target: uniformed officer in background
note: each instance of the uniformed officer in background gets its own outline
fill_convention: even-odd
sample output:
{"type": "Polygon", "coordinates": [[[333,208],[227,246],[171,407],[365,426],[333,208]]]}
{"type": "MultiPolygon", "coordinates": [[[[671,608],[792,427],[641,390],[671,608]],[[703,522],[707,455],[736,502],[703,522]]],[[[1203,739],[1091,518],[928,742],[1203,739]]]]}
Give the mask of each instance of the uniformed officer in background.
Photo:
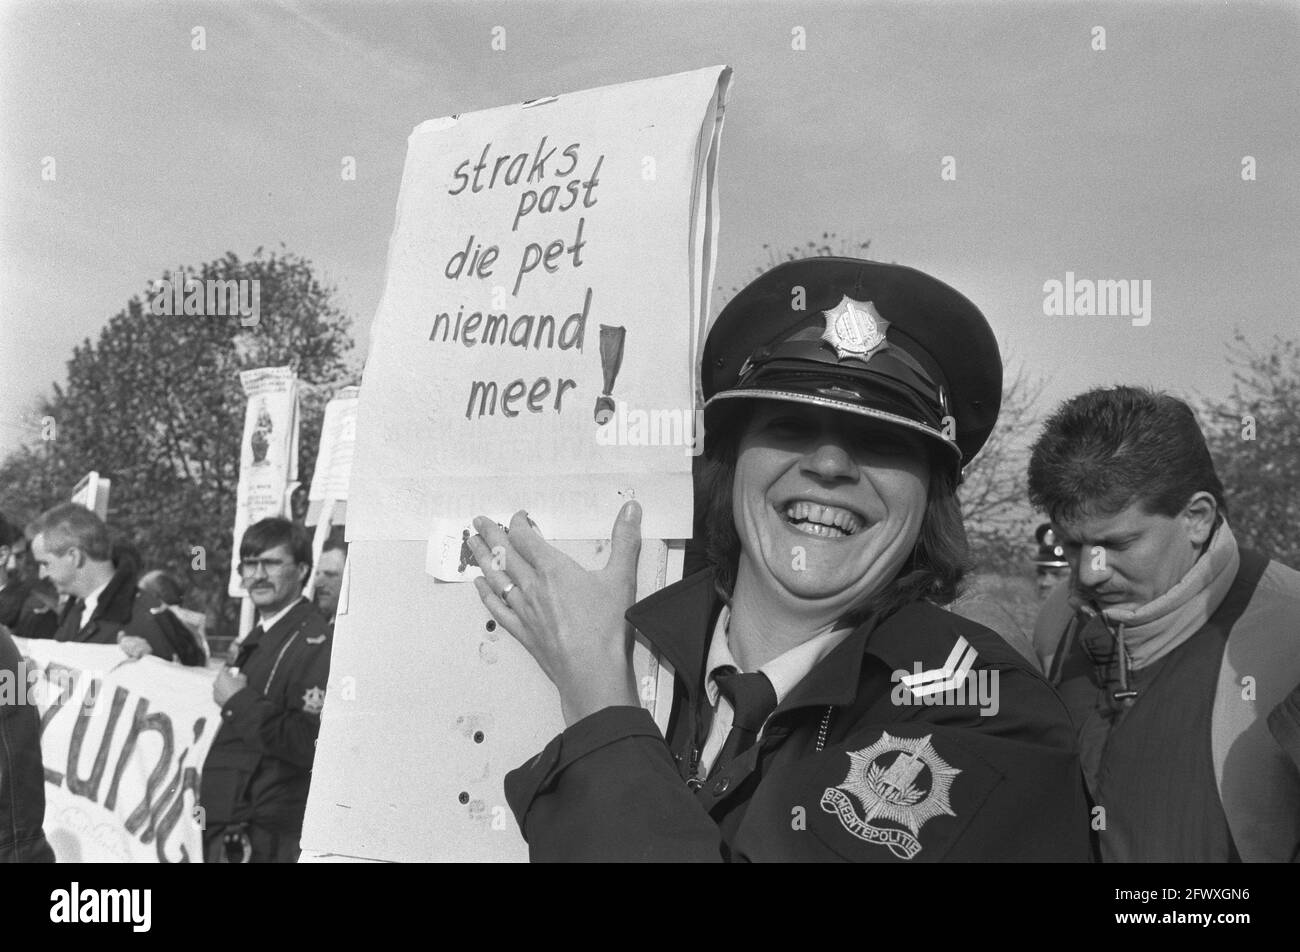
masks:
{"type": "Polygon", "coordinates": [[[781,264],[743,289],[717,317],[704,349],[708,567],[634,605],[640,505],[629,502],[617,516],[607,568],[589,573],[542,540],[520,512],[506,531],[480,516],[472,543],[485,575],[474,584],[493,617],[524,645],[557,687],[567,728],[530,762],[506,776],[506,794],[536,860],[842,860],[900,862],[947,860],[1085,860],[1090,857],[1088,817],[1073,735],[1065,708],[1041,676],[993,631],[935,606],[952,600],[968,553],[956,493],[962,465],[973,459],[995,425],[1001,397],[1001,361],[995,338],[977,308],[945,283],[908,267],[846,258],[816,258],[781,264]],[[666,738],[640,705],[630,662],[632,626],[671,664],[677,680],[666,738]]]}
{"type": "Polygon", "coordinates": [[[1069,564],[1065,557],[1065,551],[1050,523],[1041,523],[1035,533],[1037,552],[1034,560],[1036,576],[1036,590],[1039,599],[1045,599],[1051,591],[1069,576],[1069,564]]]}
{"type": "Polygon", "coordinates": [[[282,518],[266,518],[249,527],[241,540],[239,570],[244,586],[257,609],[258,623],[235,649],[233,663],[221,669],[213,685],[213,698],[221,708],[221,725],[203,767],[200,798],[205,824],[205,855],[208,862],[296,862],[329,671],[331,641],[327,621],[302,593],[312,567],[310,538],[302,527],[282,518]]]}

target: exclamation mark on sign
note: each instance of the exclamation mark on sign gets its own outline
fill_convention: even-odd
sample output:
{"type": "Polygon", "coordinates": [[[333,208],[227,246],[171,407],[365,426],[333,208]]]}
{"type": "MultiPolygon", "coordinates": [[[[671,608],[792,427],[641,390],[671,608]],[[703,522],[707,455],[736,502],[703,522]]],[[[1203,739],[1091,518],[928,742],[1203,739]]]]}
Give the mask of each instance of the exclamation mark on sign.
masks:
{"type": "Polygon", "coordinates": [[[600,353],[604,383],[603,394],[596,399],[594,414],[595,422],[599,425],[605,425],[615,414],[615,403],[611,396],[615,381],[620,370],[623,357],[626,329],[621,326],[600,325],[600,353]]]}

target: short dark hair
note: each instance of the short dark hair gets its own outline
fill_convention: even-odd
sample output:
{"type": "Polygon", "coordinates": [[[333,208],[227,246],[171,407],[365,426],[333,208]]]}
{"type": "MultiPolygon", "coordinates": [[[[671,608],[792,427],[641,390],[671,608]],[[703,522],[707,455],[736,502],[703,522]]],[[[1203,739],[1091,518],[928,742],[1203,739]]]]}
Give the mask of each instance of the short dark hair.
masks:
{"type": "MultiPolygon", "coordinates": [[[[969,548],[956,489],[956,474],[948,460],[937,460],[930,453],[930,476],[925,511],[916,547],[893,580],[850,615],[849,620],[856,624],[872,614],[887,615],[911,602],[926,599],[942,605],[954,600],[970,563],[969,548]]],[[[735,584],[741,547],[733,512],[732,495],[740,441],[753,416],[756,400],[735,401],[744,408],[728,416],[725,429],[711,442],[701,478],[707,505],[705,517],[705,556],[715,573],[715,588],[729,602],[735,584]]]]}
{"type": "Polygon", "coordinates": [[[1051,415],[1032,449],[1028,473],[1030,502],[1054,520],[1072,521],[1082,516],[1115,514],[1138,502],[1148,514],[1174,516],[1183,510],[1191,496],[1203,490],[1214,496],[1221,514],[1227,515],[1226,498],[1203,434],[1190,406],[1169,394],[1136,387],[1096,388],[1067,400],[1051,415]]]}
{"type": "Polygon", "coordinates": [[[20,528],[1,514],[0,515],[0,546],[7,547],[11,547],[19,540],[24,538],[24,534],[20,528]]]}
{"type": "Polygon", "coordinates": [[[140,590],[151,593],[166,605],[180,605],[183,599],[184,588],[180,580],[166,571],[156,568],[140,577],[137,586],[140,590]]]}
{"type": "Polygon", "coordinates": [[[27,535],[33,539],[38,535],[45,535],[45,545],[56,554],[62,554],[75,545],[90,559],[96,561],[110,561],[112,552],[110,538],[107,528],[98,515],[84,506],[70,502],[54,506],[36,518],[27,528],[27,535]]]}
{"type": "Polygon", "coordinates": [[[332,536],[327,539],[322,548],[322,554],[331,551],[341,551],[346,558],[348,547],[347,542],[343,539],[332,536]]]}
{"type": "Polygon", "coordinates": [[[119,539],[112,542],[111,547],[111,557],[115,570],[128,574],[134,577],[139,575],[143,567],[143,558],[138,547],[126,539],[119,539]]]}
{"type": "Polygon", "coordinates": [[[283,545],[288,547],[294,561],[312,567],[311,539],[304,527],[282,517],[267,517],[253,524],[245,532],[240,543],[240,558],[255,558],[263,552],[283,545]]]}

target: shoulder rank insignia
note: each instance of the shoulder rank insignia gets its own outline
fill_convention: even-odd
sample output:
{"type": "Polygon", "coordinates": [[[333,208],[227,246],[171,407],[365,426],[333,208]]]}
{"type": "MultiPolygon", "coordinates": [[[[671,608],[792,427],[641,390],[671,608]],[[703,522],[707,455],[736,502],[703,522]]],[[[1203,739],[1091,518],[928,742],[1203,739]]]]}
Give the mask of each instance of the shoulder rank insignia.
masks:
{"type": "Polygon", "coordinates": [[[822,311],[827,325],[821,339],[832,347],[840,360],[851,357],[865,360],[886,345],[886,333],[890,323],[877,313],[872,302],[859,302],[843,295],[841,302],[832,309],[822,311]]]}
{"type": "Polygon", "coordinates": [[[959,636],[950,654],[941,668],[931,669],[903,676],[900,680],[917,698],[952,690],[964,683],[968,673],[978,657],[978,653],[963,636],[959,636]]]}
{"type": "Polygon", "coordinates": [[[303,711],[310,714],[319,714],[323,709],[324,704],[325,692],[322,688],[314,687],[309,689],[304,693],[303,700],[303,711]]]}
{"type": "Polygon", "coordinates": [[[923,849],[917,835],[928,820],[941,815],[957,816],[949,803],[949,791],[960,770],[949,766],[939,755],[931,743],[931,734],[919,739],[895,737],[883,731],[880,740],[861,751],[849,752],[850,766],[844,781],[839,786],[826,788],[820,802],[824,811],[837,815],[847,831],[866,842],[886,846],[898,859],[911,860],[923,849]],[[860,814],[854,800],[862,806],[864,812],[860,814]],[[880,825],[879,820],[893,825],[880,825]]]}

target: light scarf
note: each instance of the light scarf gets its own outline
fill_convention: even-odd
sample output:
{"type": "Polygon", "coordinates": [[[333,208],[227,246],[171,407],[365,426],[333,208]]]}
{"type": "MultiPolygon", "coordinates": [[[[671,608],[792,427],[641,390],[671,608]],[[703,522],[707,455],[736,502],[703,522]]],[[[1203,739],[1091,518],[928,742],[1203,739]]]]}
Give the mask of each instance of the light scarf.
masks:
{"type": "Polygon", "coordinates": [[[1136,609],[1119,608],[1102,610],[1103,619],[1112,630],[1121,632],[1121,641],[1129,668],[1136,670],[1160,660],[1202,628],[1222,602],[1236,577],[1240,563],[1238,545],[1227,523],[1223,520],[1213,534],[1208,547],[1183,578],[1166,593],[1136,609]]]}

